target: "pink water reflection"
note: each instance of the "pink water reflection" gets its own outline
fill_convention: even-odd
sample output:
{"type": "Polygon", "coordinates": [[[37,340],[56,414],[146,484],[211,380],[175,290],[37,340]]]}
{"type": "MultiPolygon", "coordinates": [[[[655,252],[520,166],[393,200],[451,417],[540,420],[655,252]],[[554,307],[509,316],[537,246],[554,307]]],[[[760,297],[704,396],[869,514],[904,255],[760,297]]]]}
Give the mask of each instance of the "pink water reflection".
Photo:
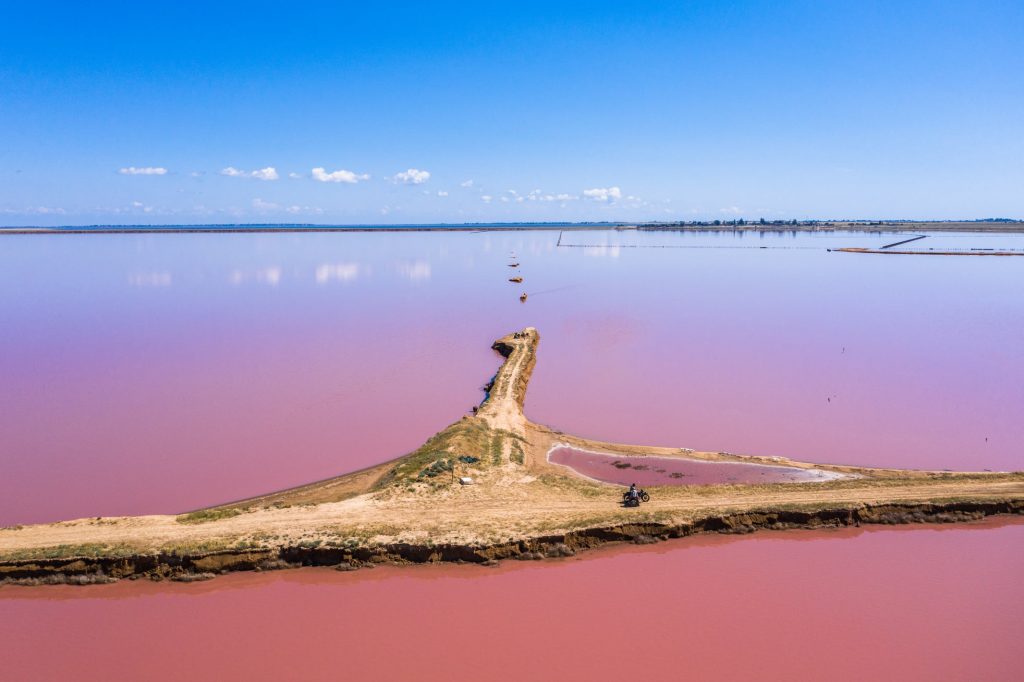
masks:
{"type": "Polygon", "coordinates": [[[630,666],[642,669],[645,679],[884,680],[1016,680],[1024,660],[1016,640],[1024,624],[1024,523],[986,523],[972,527],[767,533],[741,538],[692,538],[650,547],[602,550],[569,560],[502,564],[500,568],[419,566],[341,574],[325,569],[228,576],[200,585],[129,583],[85,588],[0,588],[0,650],[6,678],[23,680],[132,678],[155,680],[206,679],[421,679],[570,680],[609,679],[630,666]]]}

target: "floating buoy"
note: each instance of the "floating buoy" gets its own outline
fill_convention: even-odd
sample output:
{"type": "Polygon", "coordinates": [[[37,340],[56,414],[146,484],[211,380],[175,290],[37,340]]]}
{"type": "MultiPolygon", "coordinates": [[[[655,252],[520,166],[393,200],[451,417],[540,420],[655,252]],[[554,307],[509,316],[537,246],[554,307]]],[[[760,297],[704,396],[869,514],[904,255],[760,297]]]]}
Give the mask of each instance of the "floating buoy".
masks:
{"type": "Polygon", "coordinates": [[[528,296],[526,293],[522,293],[519,298],[519,299],[521,302],[525,302],[526,301],[528,296]]]}

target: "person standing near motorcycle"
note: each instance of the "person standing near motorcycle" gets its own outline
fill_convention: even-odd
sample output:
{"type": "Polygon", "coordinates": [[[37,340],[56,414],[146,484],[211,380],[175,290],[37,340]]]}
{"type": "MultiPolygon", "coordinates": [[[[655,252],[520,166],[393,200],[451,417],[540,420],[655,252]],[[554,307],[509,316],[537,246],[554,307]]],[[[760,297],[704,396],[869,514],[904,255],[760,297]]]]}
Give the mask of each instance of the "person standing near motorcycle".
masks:
{"type": "Polygon", "coordinates": [[[635,483],[633,483],[626,492],[623,493],[623,504],[628,507],[639,507],[641,502],[647,502],[651,499],[647,492],[641,489],[638,489],[635,483]]]}

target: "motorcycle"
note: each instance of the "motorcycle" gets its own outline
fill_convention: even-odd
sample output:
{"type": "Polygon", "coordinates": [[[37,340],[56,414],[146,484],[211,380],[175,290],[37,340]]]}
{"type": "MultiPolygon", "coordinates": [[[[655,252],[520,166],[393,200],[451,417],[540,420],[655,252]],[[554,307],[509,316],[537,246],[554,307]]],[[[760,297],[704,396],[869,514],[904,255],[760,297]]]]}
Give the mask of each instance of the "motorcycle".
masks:
{"type": "Polygon", "coordinates": [[[623,505],[627,507],[638,507],[641,502],[650,502],[650,496],[645,490],[639,489],[635,497],[631,496],[629,491],[623,492],[623,505]]]}

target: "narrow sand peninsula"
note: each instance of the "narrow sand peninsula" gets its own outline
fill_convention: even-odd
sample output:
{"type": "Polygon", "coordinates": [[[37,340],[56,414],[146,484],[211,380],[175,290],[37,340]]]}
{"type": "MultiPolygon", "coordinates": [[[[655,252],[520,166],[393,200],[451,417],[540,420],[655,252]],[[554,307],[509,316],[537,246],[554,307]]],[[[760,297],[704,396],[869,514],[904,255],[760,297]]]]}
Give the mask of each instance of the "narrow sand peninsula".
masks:
{"type": "Polygon", "coordinates": [[[650,542],[704,532],[748,533],[758,529],[808,528],[845,525],[969,521],[993,514],[1024,514],[1024,473],[949,473],[851,467],[798,462],[780,457],[748,457],[729,453],[605,443],[572,436],[529,421],[522,410],[540,339],[537,330],[528,328],[497,340],[492,346],[504,359],[479,410],[442,430],[411,454],[375,467],[307,485],[186,514],[86,519],[0,529],[0,580],[30,584],[54,582],[103,582],[119,578],[202,579],[224,571],[282,568],[300,565],[335,565],[344,570],[374,563],[457,561],[488,563],[501,559],[563,556],[610,541],[650,542]],[[547,453],[558,444],[627,458],[640,455],[765,464],[828,472],[825,482],[651,487],[652,501],[636,509],[620,506],[621,487],[596,482],[548,461],[547,453]]]}
{"type": "Polygon", "coordinates": [[[852,247],[836,248],[837,252],[866,254],[911,255],[961,256],[1024,256],[1024,251],[992,250],[910,250],[892,250],[852,247]]]}

